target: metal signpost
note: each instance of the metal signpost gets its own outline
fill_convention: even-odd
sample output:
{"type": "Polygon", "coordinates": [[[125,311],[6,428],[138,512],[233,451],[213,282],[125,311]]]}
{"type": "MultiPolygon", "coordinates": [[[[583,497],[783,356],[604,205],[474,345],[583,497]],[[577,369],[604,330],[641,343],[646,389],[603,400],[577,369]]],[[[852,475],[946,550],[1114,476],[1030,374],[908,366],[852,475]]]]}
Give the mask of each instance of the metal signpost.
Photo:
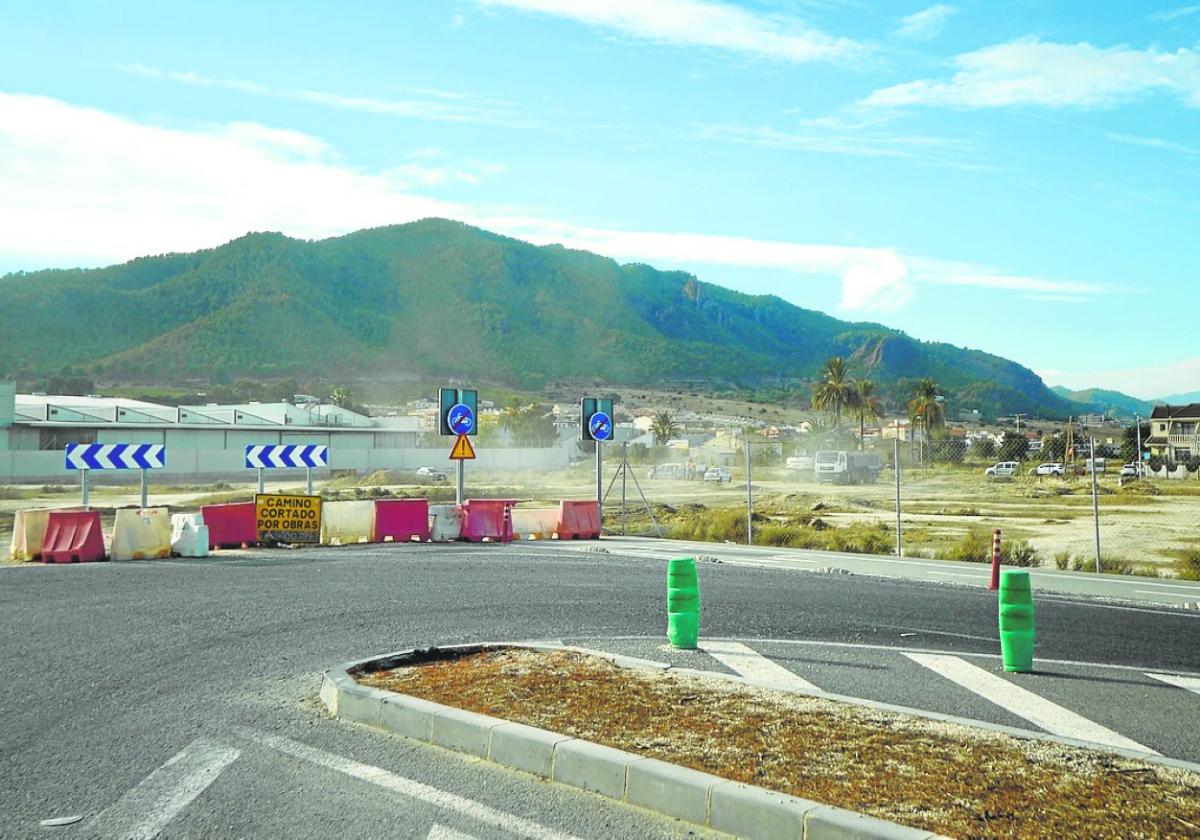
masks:
{"type": "Polygon", "coordinates": [[[896,555],[899,559],[902,555],[901,507],[901,475],[899,430],[897,427],[897,434],[894,440],[895,497],[896,519],[896,555]]]}
{"type": "Polygon", "coordinates": [[[753,507],[752,484],[752,472],[751,441],[747,430],[745,441],[747,484],[747,545],[753,545],[753,507]]]}
{"type": "Polygon", "coordinates": [[[478,434],[477,417],[478,392],[473,389],[440,388],[439,393],[439,433],[443,435],[454,435],[457,439],[449,458],[456,461],[456,504],[460,506],[464,503],[465,489],[465,472],[464,461],[476,457],[468,436],[478,434]]]}
{"type": "Polygon", "coordinates": [[[1090,440],[1090,462],[1092,497],[1095,534],[1096,562],[1096,574],[1102,573],[1099,520],[1098,493],[1096,473],[1095,440],[1093,436],[1090,440]]]}
{"type": "Polygon", "coordinates": [[[600,398],[582,398],[580,403],[581,411],[581,440],[595,442],[595,465],[596,499],[600,509],[600,521],[603,522],[603,495],[602,446],[604,442],[611,441],[614,435],[614,409],[612,400],[600,398]]]}
{"type": "Polygon", "coordinates": [[[141,508],[145,509],[148,505],[148,495],[147,470],[165,468],[165,446],[161,444],[82,444],[68,443],[65,452],[65,462],[67,470],[77,470],[81,472],[81,507],[89,509],[89,472],[94,469],[141,469],[141,508]]]}
{"type": "Polygon", "coordinates": [[[264,469],[281,468],[304,468],[306,472],[307,495],[313,495],[312,468],[328,466],[328,447],[324,445],[308,444],[295,445],[247,445],[245,449],[245,468],[256,469],[258,478],[258,493],[264,493],[264,469]]]}

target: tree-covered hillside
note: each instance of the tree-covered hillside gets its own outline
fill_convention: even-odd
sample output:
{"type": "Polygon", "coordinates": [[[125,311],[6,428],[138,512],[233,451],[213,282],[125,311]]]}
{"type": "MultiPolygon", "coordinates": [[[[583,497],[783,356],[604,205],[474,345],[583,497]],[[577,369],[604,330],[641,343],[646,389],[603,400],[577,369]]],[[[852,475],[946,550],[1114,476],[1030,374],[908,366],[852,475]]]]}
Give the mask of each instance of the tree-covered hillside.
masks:
{"type": "Polygon", "coordinates": [[[502,382],[527,387],[576,377],[630,386],[685,382],[718,386],[804,381],[831,355],[845,355],[853,372],[887,384],[930,375],[966,407],[1065,415],[1071,408],[1026,367],[986,353],[919,341],[877,324],[844,322],[770,296],[751,296],[699,281],[687,273],[662,271],[555,246],[539,247],[451,221],[433,219],[308,243],[272,233],[253,233],[212,250],[152,257],[102,269],[19,273],[0,278],[0,303],[5,329],[0,332],[0,372],[25,379],[68,372],[104,380],[174,381],[180,379],[302,375],[347,378],[410,375],[502,382]]]}

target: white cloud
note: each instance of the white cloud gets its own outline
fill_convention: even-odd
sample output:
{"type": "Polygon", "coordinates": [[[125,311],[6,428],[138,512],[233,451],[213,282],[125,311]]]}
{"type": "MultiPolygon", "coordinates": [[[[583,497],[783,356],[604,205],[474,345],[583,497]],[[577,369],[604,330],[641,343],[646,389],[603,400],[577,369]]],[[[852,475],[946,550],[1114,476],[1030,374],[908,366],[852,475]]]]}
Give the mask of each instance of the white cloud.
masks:
{"type": "Polygon", "coordinates": [[[1200,391],[1200,356],[1142,367],[1073,371],[1049,369],[1037,371],[1044,381],[1052,385],[1060,384],[1075,390],[1096,387],[1117,390],[1145,400],[1151,400],[1174,394],[1200,391]]]}
{"type": "Polygon", "coordinates": [[[1200,107],[1200,52],[1182,48],[1172,52],[1133,49],[1125,46],[1099,48],[1086,43],[1062,44],[1023,39],[959,55],[953,59],[958,70],[950,80],[917,80],[874,91],[863,103],[872,106],[940,105],[967,108],[984,108],[1029,105],[1053,107],[1096,107],[1112,105],[1154,93],[1175,95],[1192,107],[1200,107]]]}
{"type": "Polygon", "coordinates": [[[1170,22],[1200,12],[1200,5],[1190,5],[1160,12],[1150,15],[1150,19],[1159,22],[1170,22]]]}
{"type": "Polygon", "coordinates": [[[1178,153],[1188,156],[1200,156],[1200,147],[1187,145],[1158,138],[1116,133],[1108,133],[1104,135],[1110,140],[1121,143],[1135,145],[1178,153]]]}
{"type": "Polygon", "coordinates": [[[936,38],[943,30],[948,20],[956,11],[955,7],[945,4],[936,4],[921,11],[905,17],[901,20],[901,24],[895,33],[899,37],[914,40],[926,41],[936,38]]]}
{"type": "Polygon", "coordinates": [[[347,95],[315,90],[272,88],[250,80],[210,77],[191,71],[168,70],[136,64],[118,65],[118,70],[135,75],[195,86],[217,88],[253,95],[366,113],[397,116],[447,122],[481,123],[528,128],[532,123],[521,118],[512,108],[510,103],[488,102],[469,102],[466,94],[423,88],[410,89],[410,92],[427,98],[387,99],[347,95]]]}
{"type": "Polygon", "coordinates": [[[560,17],[660,43],[714,48],[791,62],[836,61],[852,58],[865,52],[865,46],[850,39],[835,37],[808,27],[793,18],[756,13],[734,5],[706,0],[479,0],[485,6],[499,6],[560,17]]]}
{"type": "Polygon", "coordinates": [[[914,280],[923,284],[947,285],[1020,292],[1046,296],[1045,299],[1058,299],[1066,295],[1076,300],[1089,300],[1097,296],[1120,293],[1131,293],[1138,290],[1115,284],[1078,281],[1066,281],[1006,273],[984,266],[967,263],[922,257],[908,257],[908,263],[913,273],[914,280]]]}

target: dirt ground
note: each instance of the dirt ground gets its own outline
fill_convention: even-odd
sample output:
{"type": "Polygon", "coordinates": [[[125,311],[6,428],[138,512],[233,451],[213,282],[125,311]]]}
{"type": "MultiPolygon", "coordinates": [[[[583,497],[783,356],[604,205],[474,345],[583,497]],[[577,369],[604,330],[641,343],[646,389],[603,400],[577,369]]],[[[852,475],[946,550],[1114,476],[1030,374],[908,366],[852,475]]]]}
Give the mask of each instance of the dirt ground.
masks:
{"type": "Polygon", "coordinates": [[[1200,834],[1200,775],[1095,752],[805,696],[750,688],[726,681],[619,667],[603,659],[578,653],[506,649],[358,676],[363,683],[589,740],[707,772],[951,836],[979,838],[1144,837],[1194,837],[1200,834]]]}

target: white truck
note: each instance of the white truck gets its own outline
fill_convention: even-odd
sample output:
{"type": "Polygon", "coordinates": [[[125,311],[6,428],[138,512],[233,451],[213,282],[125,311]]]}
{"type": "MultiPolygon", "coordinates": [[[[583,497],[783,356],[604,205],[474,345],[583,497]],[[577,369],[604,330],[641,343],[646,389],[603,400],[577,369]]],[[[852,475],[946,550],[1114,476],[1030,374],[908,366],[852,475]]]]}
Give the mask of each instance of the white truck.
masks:
{"type": "Polygon", "coordinates": [[[883,467],[878,454],[872,452],[861,452],[837,450],[823,450],[816,453],[814,461],[815,477],[818,482],[845,484],[857,484],[876,483],[883,467]]]}

